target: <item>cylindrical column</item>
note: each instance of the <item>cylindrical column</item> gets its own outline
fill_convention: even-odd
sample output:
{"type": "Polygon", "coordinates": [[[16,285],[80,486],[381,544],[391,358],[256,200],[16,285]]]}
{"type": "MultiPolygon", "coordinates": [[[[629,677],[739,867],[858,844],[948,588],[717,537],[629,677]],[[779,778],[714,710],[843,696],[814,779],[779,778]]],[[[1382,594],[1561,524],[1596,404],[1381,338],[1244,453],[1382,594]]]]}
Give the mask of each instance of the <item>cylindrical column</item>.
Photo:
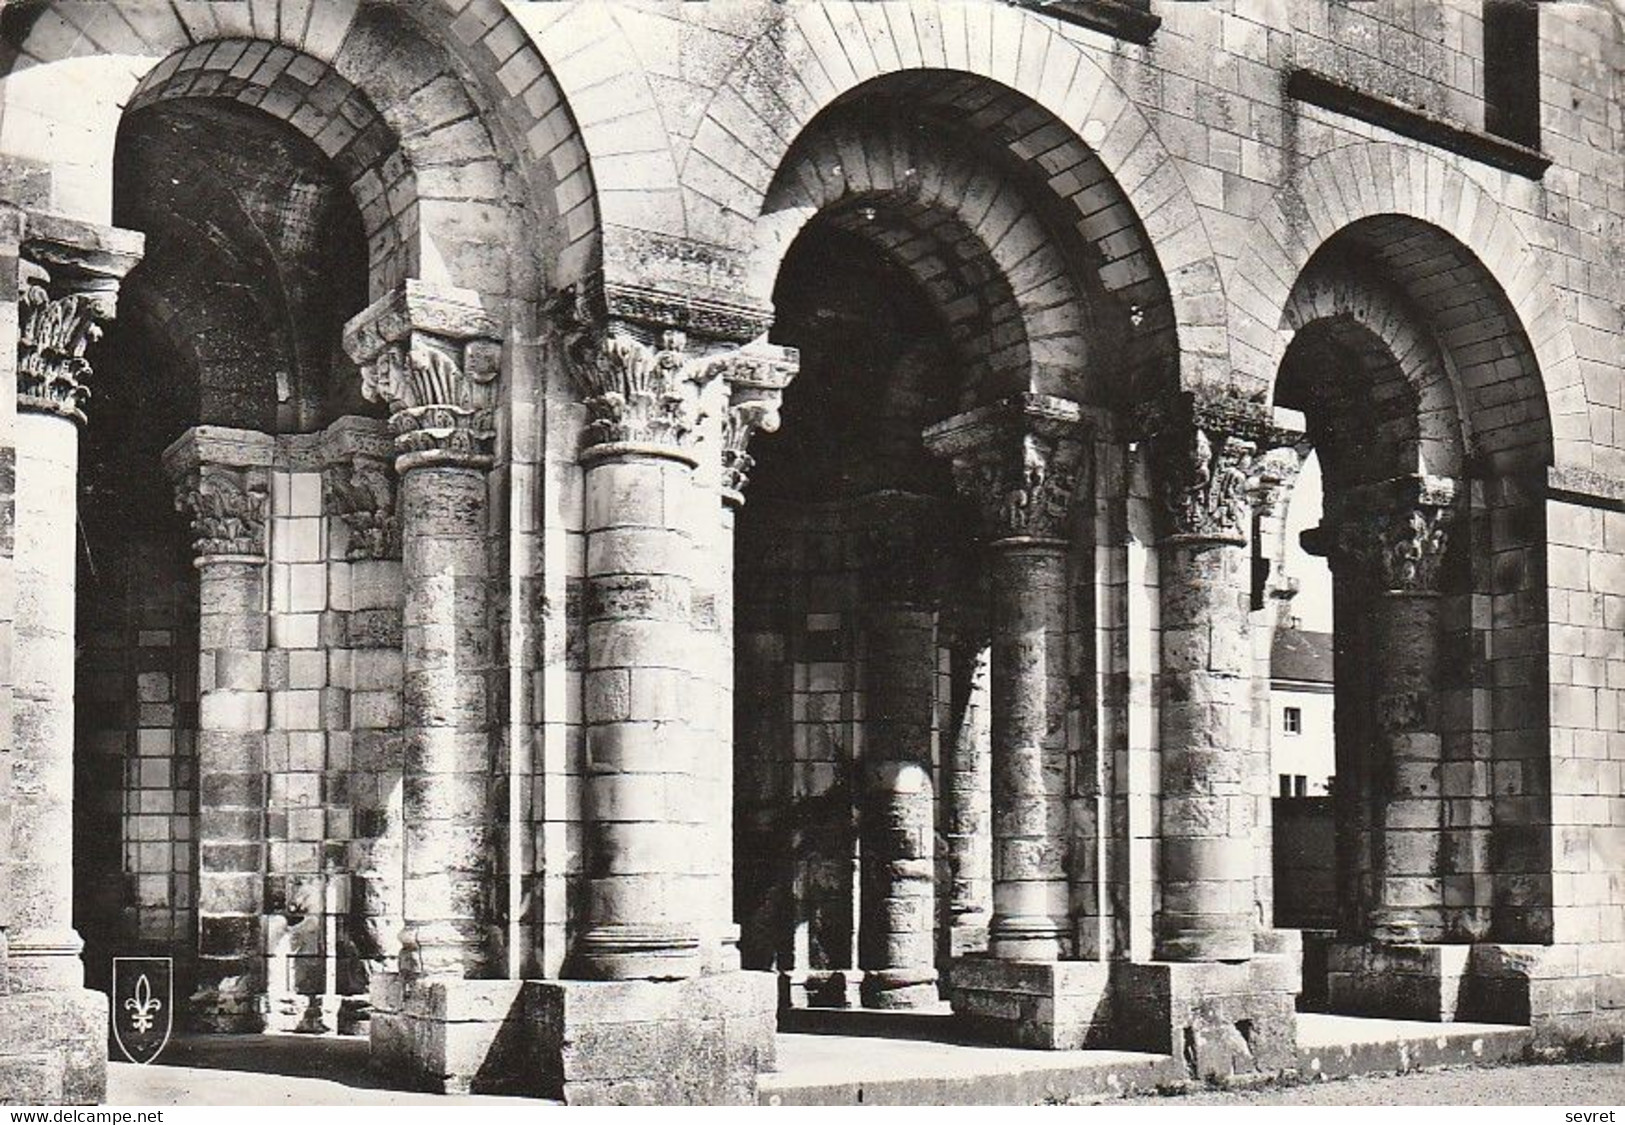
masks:
{"type": "Polygon", "coordinates": [[[1443,937],[1441,852],[1443,840],[1442,753],[1436,706],[1439,595],[1431,590],[1386,590],[1376,605],[1374,687],[1376,753],[1380,771],[1379,794],[1387,799],[1381,805],[1375,901],[1370,921],[1371,937],[1386,942],[1438,941],[1443,937]]]}
{"type": "Polygon", "coordinates": [[[1244,768],[1251,728],[1251,650],[1249,630],[1250,559],[1244,543],[1194,534],[1170,536],[1160,553],[1161,610],[1161,907],[1155,922],[1155,956],[1164,961],[1244,960],[1253,954],[1253,801],[1245,789],[1244,768]]]}
{"type": "Polygon", "coordinates": [[[954,956],[985,950],[991,911],[992,879],[991,806],[990,650],[984,648],[975,653],[959,725],[947,754],[945,828],[949,876],[949,953],[954,956]]]}
{"type": "Polygon", "coordinates": [[[589,819],[587,921],[577,945],[579,973],[601,979],[677,979],[698,973],[700,888],[692,886],[698,819],[711,811],[693,793],[694,743],[689,727],[694,654],[690,535],[668,506],[683,503],[692,487],[693,460],[676,451],[650,445],[613,444],[593,447],[586,452],[587,658],[583,715],[586,726],[585,807],[589,819]]]}
{"type": "Polygon", "coordinates": [[[190,1004],[194,1025],[217,1032],[253,1032],[264,1028],[261,998],[265,991],[264,886],[266,855],[267,648],[269,640],[266,535],[273,439],[262,433],[201,426],[188,431],[164,452],[165,467],[177,484],[176,507],[189,516],[199,585],[198,774],[198,958],[195,990],[190,1004]]]}
{"type": "Polygon", "coordinates": [[[13,666],[12,820],[8,851],[11,914],[9,936],[11,987],[19,992],[82,987],[81,941],[73,926],[73,816],[75,531],[78,422],[60,413],[20,410],[16,419],[16,516],[14,550],[16,589],[13,666]]]}
{"type": "Polygon", "coordinates": [[[397,462],[401,477],[403,616],[403,722],[405,737],[403,784],[404,925],[400,958],[402,972],[418,976],[485,977],[495,966],[489,907],[491,871],[491,749],[489,732],[488,507],[486,474],[481,467],[444,462],[414,463],[405,456],[397,462]]]}
{"type": "Polygon", "coordinates": [[[864,782],[860,816],[861,892],[859,967],[864,970],[860,993],[865,1007],[896,1009],[937,1003],[935,951],[934,789],[932,775],[932,736],[936,698],[936,611],[916,605],[887,602],[870,609],[867,657],[864,782]]]}
{"type": "Polygon", "coordinates": [[[1010,537],[991,546],[992,621],[991,692],[993,841],[993,914],[990,925],[989,952],[996,959],[1051,961],[1062,956],[1069,927],[1069,887],[1065,851],[1067,833],[1065,706],[1066,551],[1061,541],[1010,537]]]}

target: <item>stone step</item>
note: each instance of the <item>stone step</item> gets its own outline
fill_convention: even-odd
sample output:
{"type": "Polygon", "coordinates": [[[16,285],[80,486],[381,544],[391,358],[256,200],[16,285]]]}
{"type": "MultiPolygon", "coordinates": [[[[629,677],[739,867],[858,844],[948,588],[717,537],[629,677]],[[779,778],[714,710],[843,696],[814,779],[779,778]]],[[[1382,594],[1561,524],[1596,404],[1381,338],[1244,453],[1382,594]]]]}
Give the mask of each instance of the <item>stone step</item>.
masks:
{"type": "MultiPolygon", "coordinates": [[[[1183,1061],[1166,1055],[1104,1050],[1050,1051],[977,1045],[954,1035],[951,1017],[939,1014],[812,1010],[781,1014],[778,1072],[761,1076],[758,1101],[765,1105],[922,1104],[1013,1105],[1089,1101],[1194,1087],[1183,1061]]],[[[1288,1083],[1459,1066],[1506,1064],[1526,1060],[1534,1037],[1529,1027],[1482,1024],[1440,1024],[1299,1013],[1297,1068],[1277,1075],[1288,1083]]]]}

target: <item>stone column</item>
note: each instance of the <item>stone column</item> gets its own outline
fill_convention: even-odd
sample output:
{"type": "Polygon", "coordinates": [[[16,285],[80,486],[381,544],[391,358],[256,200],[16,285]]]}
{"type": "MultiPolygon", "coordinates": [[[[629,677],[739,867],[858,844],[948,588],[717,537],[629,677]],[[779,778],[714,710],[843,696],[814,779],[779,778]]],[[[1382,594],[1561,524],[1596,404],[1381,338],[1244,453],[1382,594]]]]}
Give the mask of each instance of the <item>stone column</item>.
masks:
{"type": "Polygon", "coordinates": [[[498,966],[490,917],[492,748],[489,721],[490,658],[487,471],[494,465],[496,382],[500,373],[501,329],[474,294],[410,282],[352,320],[345,331],[346,348],[361,367],[364,397],[388,405],[399,479],[402,552],[405,763],[403,817],[405,863],[400,971],[411,977],[482,978],[498,966]]]}
{"type": "Polygon", "coordinates": [[[978,506],[987,542],[991,607],[991,755],[993,826],[993,912],[989,929],[988,959],[968,958],[953,962],[949,992],[957,1012],[996,1037],[1036,1047],[1081,1047],[1089,1040],[1092,1017],[1105,981],[1103,964],[1063,966],[1072,944],[1069,799],[1067,633],[1068,518],[1072,500],[1088,470],[1088,435],[1077,403],[1042,395],[1026,394],[955,417],[926,431],[929,449],[951,460],[957,486],[978,506]]]}
{"type": "Polygon", "coordinates": [[[1389,481],[1340,497],[1329,521],[1338,578],[1362,593],[1371,625],[1370,807],[1371,811],[1370,900],[1361,941],[1339,943],[1333,949],[1329,986],[1334,1008],[1370,1014],[1425,1019],[1453,1018],[1470,946],[1447,944],[1443,906],[1445,805],[1442,788],[1443,759],[1438,708],[1441,572],[1455,513],[1457,486],[1448,479],[1419,477],[1389,481]]]}
{"type": "Polygon", "coordinates": [[[266,977],[264,935],[265,816],[268,707],[266,653],[269,641],[266,522],[269,515],[269,477],[275,442],[269,434],[200,425],[187,432],[164,452],[165,469],[177,486],[176,505],[191,521],[193,559],[199,575],[198,796],[198,967],[190,1014],[195,1025],[216,1032],[250,1032],[263,1030],[266,977]]]}
{"type": "Polygon", "coordinates": [[[883,521],[869,530],[865,543],[866,617],[865,689],[859,826],[861,863],[858,967],[863,971],[860,993],[864,1007],[890,1009],[925,1007],[939,1002],[935,961],[935,790],[933,748],[937,701],[937,613],[931,588],[937,550],[927,526],[939,515],[927,498],[898,495],[877,497],[873,514],[883,521]]]}
{"type": "Polygon", "coordinates": [[[411,1069],[421,1079],[448,1091],[502,1088],[520,1062],[495,1055],[515,1024],[519,982],[496,980],[504,963],[493,918],[493,737],[491,723],[490,522],[487,475],[495,462],[503,328],[477,293],[410,280],[350,321],[345,330],[345,348],[361,368],[363,396],[388,405],[399,488],[403,599],[402,641],[404,766],[402,812],[403,897],[399,972],[374,978],[372,1044],[376,1061],[411,1069]]]}
{"type": "MultiPolygon", "coordinates": [[[[23,1003],[14,1013],[0,1003],[0,1056],[29,1053],[37,1062],[12,1081],[41,1101],[98,1102],[105,1089],[106,998],[84,989],[83,942],[73,925],[74,721],[78,442],[93,373],[85,352],[115,313],[119,280],[139,256],[139,237],[28,215],[16,277],[17,323],[13,572],[15,588],[9,754],[10,808],[4,850],[8,987],[23,1003]]],[[[19,1074],[0,1062],[0,1076],[19,1074]]]]}
{"type": "Polygon", "coordinates": [[[1160,903],[1154,926],[1155,957],[1168,961],[1240,961],[1252,957],[1257,916],[1254,899],[1256,801],[1268,777],[1248,777],[1247,760],[1252,743],[1253,673],[1250,630],[1251,558],[1248,549],[1252,518],[1250,494],[1258,485],[1261,453],[1290,444],[1290,436],[1274,429],[1268,408],[1200,401],[1184,396],[1163,403],[1150,421],[1152,464],[1165,521],[1159,554],[1162,658],[1160,704],[1161,766],[1160,903]]]}
{"type": "Polygon", "coordinates": [[[975,648],[956,647],[956,660],[968,658],[972,661],[960,724],[951,746],[947,748],[945,831],[949,869],[948,942],[950,956],[986,950],[992,891],[990,745],[991,739],[989,699],[991,653],[978,643],[975,648]]]}

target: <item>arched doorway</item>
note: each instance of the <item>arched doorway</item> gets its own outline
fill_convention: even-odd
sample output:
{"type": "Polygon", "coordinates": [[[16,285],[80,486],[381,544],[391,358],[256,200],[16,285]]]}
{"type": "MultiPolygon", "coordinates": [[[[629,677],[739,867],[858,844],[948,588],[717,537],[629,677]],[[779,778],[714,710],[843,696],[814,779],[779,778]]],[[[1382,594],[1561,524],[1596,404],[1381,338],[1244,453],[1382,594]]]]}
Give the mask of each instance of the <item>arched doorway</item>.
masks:
{"type": "Polygon", "coordinates": [[[1330,561],[1333,576],[1336,770],[1333,788],[1338,913],[1329,962],[1327,1000],[1334,1010],[1437,1020],[1498,1014],[1501,998],[1473,978],[1468,947],[1487,941],[1541,941],[1541,873],[1550,869],[1537,829],[1545,781],[1519,763],[1546,731],[1545,668],[1514,639],[1546,618],[1543,587],[1531,580],[1540,541],[1541,512],[1519,481],[1551,461],[1551,436],[1533,352],[1498,285],[1465,248],[1438,229],[1413,219],[1386,216],[1354,222],[1318,249],[1295,285],[1285,318],[1291,337],[1276,385],[1276,403],[1303,411],[1324,480],[1324,519],[1304,544],[1330,561]],[[1495,777],[1518,774],[1520,808],[1499,801],[1495,777]]]}

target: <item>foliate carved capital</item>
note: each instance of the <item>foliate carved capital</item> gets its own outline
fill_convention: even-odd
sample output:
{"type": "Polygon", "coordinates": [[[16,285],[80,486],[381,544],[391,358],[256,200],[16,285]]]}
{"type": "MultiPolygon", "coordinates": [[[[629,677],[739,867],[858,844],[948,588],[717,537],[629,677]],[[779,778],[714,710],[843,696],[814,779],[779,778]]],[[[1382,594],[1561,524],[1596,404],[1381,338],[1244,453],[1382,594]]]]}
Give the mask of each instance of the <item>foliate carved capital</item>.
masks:
{"type": "Polygon", "coordinates": [[[1332,514],[1330,548],[1337,566],[1347,566],[1352,574],[1365,577],[1387,592],[1424,594],[1437,593],[1457,509],[1457,489],[1454,482],[1444,478],[1416,477],[1392,481],[1352,492],[1332,514]]]}
{"type": "Polygon", "coordinates": [[[781,423],[780,410],[784,390],[799,372],[799,354],[796,349],[769,344],[763,337],[733,352],[714,357],[728,390],[729,401],[722,432],[722,487],[724,496],[734,503],[742,502],[744,489],[755,461],[748,452],[750,440],[757,432],[776,433],[781,423]]]}
{"type": "Polygon", "coordinates": [[[401,555],[401,533],[396,501],[396,478],[390,466],[392,442],[380,425],[371,419],[351,417],[336,420],[322,435],[324,512],[341,520],[349,531],[346,556],[351,560],[399,559],[401,555]]]}
{"type": "Polygon", "coordinates": [[[220,561],[264,562],[267,556],[266,522],[269,512],[269,470],[275,450],[275,439],[266,434],[223,427],[201,426],[191,428],[163,452],[165,471],[176,486],[176,509],[189,517],[193,538],[194,559],[198,566],[220,561]]]}
{"type": "Polygon", "coordinates": [[[1027,393],[950,418],[928,429],[923,436],[928,449],[950,461],[957,488],[977,506],[985,533],[994,539],[1025,537],[1053,539],[1063,537],[1073,495],[1087,466],[1088,428],[1079,404],[1051,396],[1027,393]]]}
{"type": "Polygon", "coordinates": [[[206,464],[192,469],[177,485],[176,508],[189,517],[193,536],[194,557],[201,563],[208,560],[226,558],[248,561],[263,561],[266,556],[266,524],[269,502],[266,474],[261,470],[206,464]]]}
{"type": "Polygon", "coordinates": [[[1273,487],[1280,485],[1284,461],[1277,451],[1288,450],[1302,441],[1302,430],[1277,424],[1268,406],[1220,398],[1203,399],[1186,391],[1142,406],[1136,421],[1140,434],[1149,440],[1154,481],[1168,539],[1176,541],[1244,544],[1249,539],[1254,500],[1268,499],[1273,487]]]}
{"type": "Polygon", "coordinates": [[[53,298],[50,291],[51,277],[48,269],[25,258],[18,258],[18,297],[19,337],[17,369],[18,409],[61,415],[84,424],[83,406],[90,397],[91,365],[85,357],[85,350],[101,337],[103,324],[115,317],[116,293],[108,290],[75,292],[53,298]]]}
{"type": "Polygon", "coordinates": [[[472,291],[434,286],[413,279],[351,320],[344,331],[345,348],[361,370],[363,398],[388,405],[398,469],[403,472],[421,465],[446,464],[485,468],[493,464],[496,434],[495,411],[501,364],[502,327],[472,291]]]}

